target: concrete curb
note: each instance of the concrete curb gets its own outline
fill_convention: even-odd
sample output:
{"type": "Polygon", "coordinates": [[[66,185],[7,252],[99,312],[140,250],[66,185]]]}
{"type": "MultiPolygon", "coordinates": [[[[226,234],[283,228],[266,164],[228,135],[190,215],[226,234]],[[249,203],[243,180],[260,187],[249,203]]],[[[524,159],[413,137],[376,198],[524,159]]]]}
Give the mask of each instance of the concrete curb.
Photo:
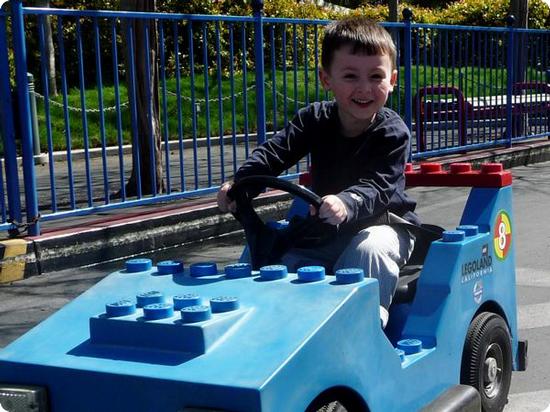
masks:
{"type": "MultiPolygon", "coordinates": [[[[25,262],[23,277],[116,260],[169,248],[222,236],[242,233],[239,223],[230,214],[220,214],[212,198],[200,204],[157,212],[137,213],[133,210],[129,219],[128,215],[99,223],[84,222],[76,229],[54,231],[34,238],[30,237],[24,240],[27,244],[26,253],[18,255],[17,260],[25,262]]],[[[508,149],[498,148],[465,154],[461,154],[429,159],[431,161],[446,164],[457,162],[471,162],[476,166],[485,162],[502,162],[506,169],[550,160],[550,140],[540,140],[520,144],[508,149]]],[[[270,192],[256,200],[256,210],[265,219],[282,219],[290,203],[290,196],[279,192],[270,192]]],[[[13,279],[0,276],[0,283],[16,280],[20,275],[13,279]]]]}
{"type": "MultiPolygon", "coordinates": [[[[222,236],[241,233],[240,224],[229,214],[220,214],[215,203],[211,202],[192,209],[171,210],[165,213],[161,212],[145,214],[131,220],[123,219],[114,220],[100,227],[90,227],[71,233],[55,233],[34,238],[29,238],[35,257],[36,273],[44,273],[121,259],[140,254],[147,253],[222,236]]],[[[290,195],[278,192],[263,196],[256,201],[256,210],[265,219],[282,219],[290,204],[290,195]]]]}

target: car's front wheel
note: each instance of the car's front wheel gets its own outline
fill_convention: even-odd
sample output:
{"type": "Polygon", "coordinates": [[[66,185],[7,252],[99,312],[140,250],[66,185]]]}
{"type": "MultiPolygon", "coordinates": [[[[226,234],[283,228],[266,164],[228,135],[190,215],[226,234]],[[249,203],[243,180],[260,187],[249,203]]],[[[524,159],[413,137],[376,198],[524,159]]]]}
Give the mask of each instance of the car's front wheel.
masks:
{"type": "Polygon", "coordinates": [[[483,412],[491,412],[502,411],[507,402],[511,379],[512,365],[512,356],[511,339],[507,324],[501,316],[490,312],[482,312],[474,318],[468,330],[463,351],[461,373],[461,383],[473,386],[480,392],[482,407],[483,412]]]}

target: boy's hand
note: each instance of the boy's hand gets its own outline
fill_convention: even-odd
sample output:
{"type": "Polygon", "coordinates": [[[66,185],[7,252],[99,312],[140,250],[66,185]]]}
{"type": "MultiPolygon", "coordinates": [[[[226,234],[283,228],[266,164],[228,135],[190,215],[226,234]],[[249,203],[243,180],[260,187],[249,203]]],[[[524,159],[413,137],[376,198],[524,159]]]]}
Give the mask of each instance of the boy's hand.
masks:
{"type": "MultiPolygon", "coordinates": [[[[334,225],[338,225],[342,223],[346,220],[347,216],[347,210],[343,202],[337,196],[333,195],[327,195],[322,198],[323,202],[319,210],[319,218],[325,222],[334,225]]],[[[315,207],[310,206],[310,214],[315,216],[316,212],[315,207]]]]}
{"type": "Polygon", "coordinates": [[[217,203],[220,211],[225,213],[230,212],[234,213],[236,210],[236,202],[228,197],[227,193],[232,186],[233,182],[224,182],[220,188],[217,194],[217,203]]]}

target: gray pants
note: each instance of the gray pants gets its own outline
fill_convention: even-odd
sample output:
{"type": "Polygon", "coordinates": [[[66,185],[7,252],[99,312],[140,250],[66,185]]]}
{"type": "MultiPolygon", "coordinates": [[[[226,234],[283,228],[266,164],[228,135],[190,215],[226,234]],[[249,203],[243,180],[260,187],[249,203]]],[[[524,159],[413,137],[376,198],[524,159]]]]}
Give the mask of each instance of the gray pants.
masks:
{"type": "Polygon", "coordinates": [[[380,304],[386,311],[389,307],[396,289],[400,269],[410,257],[415,243],[415,238],[404,227],[393,227],[389,225],[376,225],[364,229],[352,237],[339,237],[335,240],[321,247],[308,249],[296,248],[292,249],[283,256],[282,263],[288,266],[289,271],[294,272],[302,266],[321,265],[330,273],[342,268],[363,268],[366,277],[376,278],[379,282],[380,294],[380,304]]]}

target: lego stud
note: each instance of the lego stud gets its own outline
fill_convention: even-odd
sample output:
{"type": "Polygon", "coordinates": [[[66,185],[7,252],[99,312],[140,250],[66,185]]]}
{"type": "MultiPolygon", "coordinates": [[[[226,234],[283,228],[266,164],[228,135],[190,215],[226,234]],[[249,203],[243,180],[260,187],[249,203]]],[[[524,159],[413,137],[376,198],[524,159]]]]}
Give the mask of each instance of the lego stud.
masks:
{"type": "Polygon", "coordinates": [[[421,173],[437,173],[442,171],[442,165],[439,163],[434,163],[426,162],[420,164],[420,169],[421,173]]]}
{"type": "Polygon", "coordinates": [[[453,231],[444,231],[442,237],[443,242],[459,242],[465,239],[465,232],[461,230],[455,230],[453,231]]]}
{"type": "Polygon", "coordinates": [[[190,275],[193,277],[197,277],[213,275],[217,275],[218,269],[216,263],[210,262],[201,262],[199,263],[195,263],[190,265],[190,275]]]}
{"type": "Polygon", "coordinates": [[[261,279],[266,280],[273,280],[282,279],[287,277],[288,273],[287,267],[284,265],[269,265],[260,268],[260,275],[261,279]]]}
{"type": "Polygon", "coordinates": [[[403,362],[405,358],[405,354],[404,350],[397,348],[395,348],[395,351],[399,357],[401,362],[403,362]]]}
{"type": "Polygon", "coordinates": [[[364,278],[364,270],[360,268],[343,268],[345,269],[340,269],[335,272],[337,283],[342,284],[351,284],[361,282],[364,278]]]}
{"type": "Polygon", "coordinates": [[[153,303],[155,304],[150,304],[143,307],[144,317],[148,320],[156,320],[169,318],[173,316],[174,312],[173,305],[168,303],[153,303]]]}
{"type": "Polygon", "coordinates": [[[405,168],[405,172],[413,172],[413,164],[411,163],[406,163],[405,168]]]}
{"type": "Polygon", "coordinates": [[[503,165],[500,163],[486,163],[481,165],[481,173],[485,174],[498,173],[502,172],[503,170],[503,165]]]}
{"type": "Polygon", "coordinates": [[[106,313],[108,317],[114,317],[125,316],[130,315],[135,313],[136,307],[135,303],[128,299],[124,299],[116,302],[106,304],[106,313]]]}
{"type": "Polygon", "coordinates": [[[188,294],[173,296],[174,309],[179,310],[186,307],[192,306],[196,306],[201,304],[201,299],[199,295],[194,293],[190,293],[188,294]]]}
{"type": "Polygon", "coordinates": [[[226,265],[224,269],[226,279],[233,279],[247,277],[251,276],[251,265],[247,263],[238,263],[234,264],[226,265]]]}
{"type": "Polygon", "coordinates": [[[238,298],[225,296],[221,296],[210,299],[210,303],[211,309],[213,313],[220,313],[227,312],[235,310],[239,308],[239,303],[238,298]]]}
{"type": "Polygon", "coordinates": [[[406,355],[408,355],[418,353],[422,350],[422,342],[418,339],[405,339],[397,342],[397,348],[403,350],[406,355]]]}
{"type": "Polygon", "coordinates": [[[149,292],[144,292],[139,294],[136,296],[137,302],[137,306],[139,307],[143,307],[150,304],[161,303],[165,302],[164,301],[164,297],[162,293],[158,291],[147,291],[149,292]]]}
{"type": "Polygon", "coordinates": [[[152,267],[152,261],[151,259],[143,258],[140,258],[136,259],[131,259],[126,261],[125,264],[126,271],[132,273],[147,271],[151,269],[152,267]]]}
{"type": "Polygon", "coordinates": [[[184,266],[182,261],[176,260],[168,260],[166,261],[162,261],[157,263],[157,270],[159,274],[175,274],[182,273],[184,270],[184,266]]]}
{"type": "Polygon", "coordinates": [[[460,231],[464,231],[466,237],[478,235],[479,229],[477,225],[461,225],[457,227],[456,230],[460,231]]]}
{"type": "Polygon", "coordinates": [[[450,172],[453,174],[467,173],[472,171],[472,167],[471,163],[454,163],[450,165],[450,172]]]}
{"type": "Polygon", "coordinates": [[[191,306],[183,308],[180,310],[182,321],[185,323],[192,323],[199,322],[207,320],[211,318],[211,310],[210,306],[202,305],[197,305],[195,306],[191,306]]]}
{"type": "Polygon", "coordinates": [[[319,281],[325,279],[325,268],[322,266],[306,266],[298,269],[297,271],[298,279],[304,282],[312,282],[319,281]]]}

